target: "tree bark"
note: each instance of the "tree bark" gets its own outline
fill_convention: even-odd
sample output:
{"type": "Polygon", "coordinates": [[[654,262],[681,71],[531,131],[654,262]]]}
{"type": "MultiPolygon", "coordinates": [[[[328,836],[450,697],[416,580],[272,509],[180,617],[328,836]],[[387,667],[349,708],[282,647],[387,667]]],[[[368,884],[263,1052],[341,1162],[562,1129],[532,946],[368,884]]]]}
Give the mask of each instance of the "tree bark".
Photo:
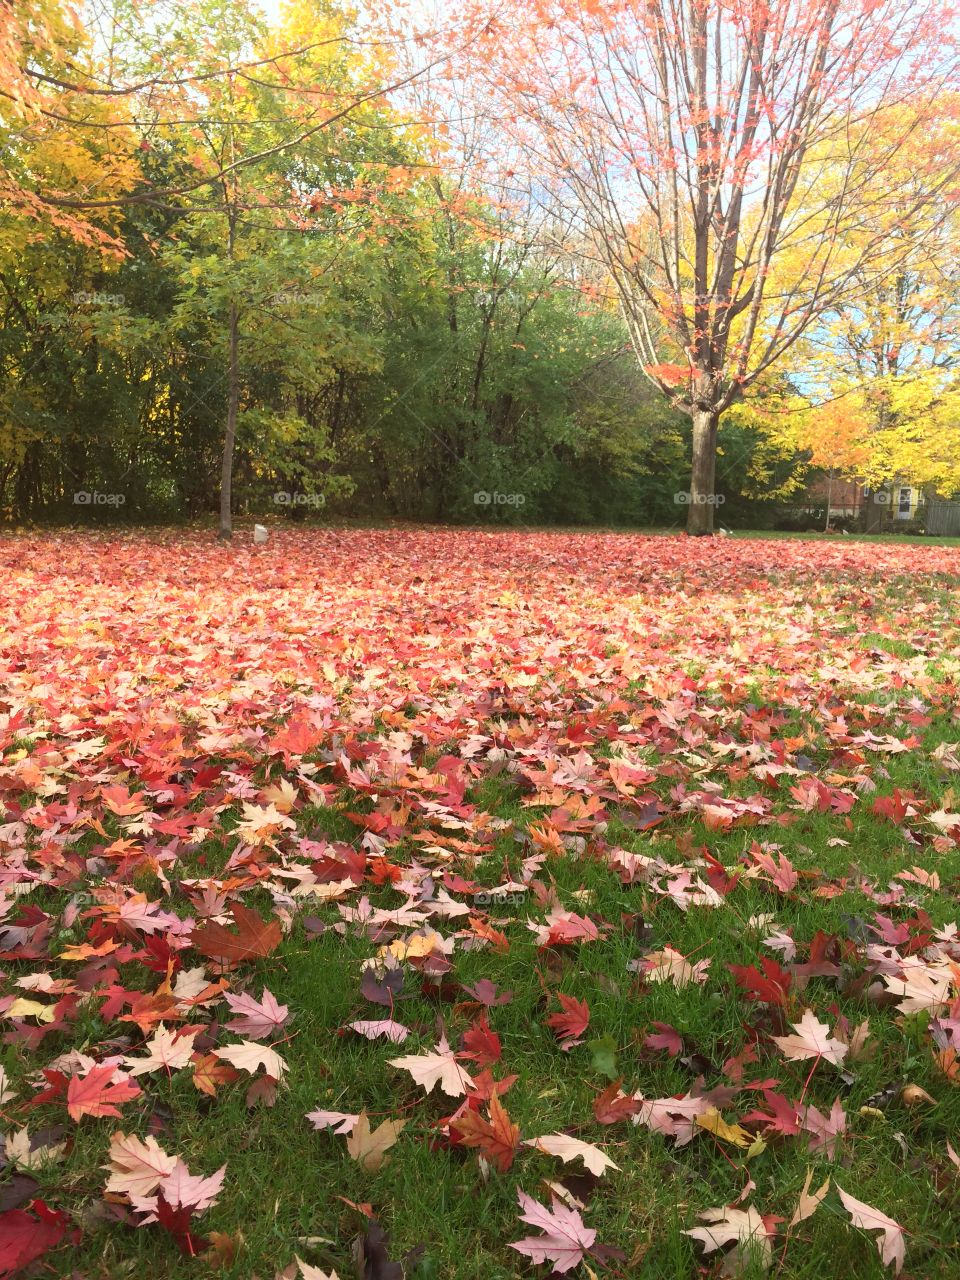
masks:
{"type": "Polygon", "coordinates": [[[884,503],[877,501],[877,495],[884,493],[882,489],[876,489],[865,487],[862,494],[863,526],[864,533],[877,533],[882,532],[884,503]]]}
{"type": "Polygon", "coordinates": [[[826,505],[826,512],[824,532],[829,532],[831,527],[830,514],[832,499],[833,471],[831,468],[828,473],[828,483],[826,505]]]}
{"type": "Polygon", "coordinates": [[[219,538],[226,539],[232,538],[232,483],[233,461],[239,401],[240,380],[239,373],[239,318],[236,302],[231,302],[229,320],[228,376],[227,387],[228,391],[227,410],[221,477],[219,538]]]}
{"type": "Polygon", "coordinates": [[[687,531],[690,536],[709,536],[713,534],[716,499],[715,491],[716,444],[719,415],[714,409],[695,409],[692,416],[693,430],[691,479],[689,498],[687,531]]]}

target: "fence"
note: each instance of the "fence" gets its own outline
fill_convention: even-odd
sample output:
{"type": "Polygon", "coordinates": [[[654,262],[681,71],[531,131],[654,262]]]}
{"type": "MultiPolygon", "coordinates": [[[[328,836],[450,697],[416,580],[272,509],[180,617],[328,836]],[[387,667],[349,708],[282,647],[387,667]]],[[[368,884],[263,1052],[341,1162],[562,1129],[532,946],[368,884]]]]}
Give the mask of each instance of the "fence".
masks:
{"type": "Polygon", "coordinates": [[[932,501],[927,505],[926,522],[926,531],[928,535],[937,536],[960,536],[960,502],[954,501],[932,501]]]}

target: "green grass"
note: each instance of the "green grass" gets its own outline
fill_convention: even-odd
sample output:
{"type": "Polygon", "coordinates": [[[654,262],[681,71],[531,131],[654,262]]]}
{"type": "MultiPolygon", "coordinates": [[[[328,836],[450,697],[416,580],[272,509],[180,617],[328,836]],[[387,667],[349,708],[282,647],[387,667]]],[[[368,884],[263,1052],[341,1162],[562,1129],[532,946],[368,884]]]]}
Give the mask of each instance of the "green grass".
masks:
{"type": "MultiPolygon", "coordinates": [[[[626,963],[641,951],[629,930],[615,930],[607,942],[544,956],[520,919],[509,931],[511,950],[465,953],[456,965],[456,982],[466,986],[483,976],[515,994],[512,1003],[491,1012],[491,1023],[502,1039],[504,1064],[520,1077],[505,1102],[525,1137],[572,1128],[587,1141],[599,1141],[620,1166],[598,1185],[585,1218],[604,1242],[624,1246],[632,1260],[613,1274],[656,1278],[694,1275],[698,1250],[682,1233],[699,1209],[734,1201],[752,1177],[754,1202],[789,1219],[809,1166],[818,1182],[832,1174],[848,1191],[911,1224],[910,1274],[951,1277],[960,1266],[956,1231],[958,1196],[944,1147],[960,1128],[960,1093],[939,1078],[919,1037],[911,1038],[862,998],[837,998],[826,979],[812,979],[809,997],[819,1008],[833,1000],[852,1021],[869,1016],[879,1050],[846,1087],[826,1065],[815,1074],[806,1097],[826,1112],[839,1088],[852,1130],[834,1162],[774,1140],[754,1159],[703,1136],[684,1149],[630,1124],[606,1129],[592,1122],[590,1099],[607,1082],[594,1068],[586,1045],[562,1053],[544,1021],[549,1004],[543,988],[585,998],[592,1008],[591,1036],[611,1035],[617,1044],[619,1068],[628,1086],[653,1097],[688,1091],[695,1072],[642,1046],[643,1033],[655,1020],[672,1024],[713,1069],[744,1047],[744,1008],[725,965],[755,963],[762,934],[745,923],[753,915],[771,912],[802,941],[819,929],[845,936],[851,918],[872,912],[856,891],[823,901],[782,899],[755,881],[736,891],[727,908],[681,912],[639,887],[624,887],[598,859],[552,859],[547,873],[562,903],[584,909],[574,894],[586,890],[590,915],[616,924],[624,913],[640,912],[653,931],[648,946],[671,945],[685,954],[713,961],[708,984],[679,991],[661,983],[641,992],[626,963]],[[912,1110],[894,1101],[881,1117],[857,1115],[860,1108],[889,1085],[911,1082],[930,1091],[937,1105],[912,1110]],[[932,1194],[934,1175],[947,1190],[932,1194]]],[[[363,1219],[337,1197],[374,1203],[398,1256],[423,1243],[427,1251],[411,1276],[456,1276],[460,1280],[509,1280],[525,1270],[502,1244],[519,1236],[514,1189],[521,1185],[536,1195],[540,1179],[561,1176],[558,1163],[532,1152],[522,1154],[509,1174],[484,1177],[473,1153],[431,1149],[431,1126],[455,1105],[437,1094],[427,1097],[386,1059],[433,1046],[439,1019],[452,1040],[470,1024],[449,1002],[415,994],[396,1014],[418,1032],[401,1049],[336,1031],[355,1017],[380,1015],[358,993],[361,962],[371,954],[367,940],[350,933],[309,939],[299,927],[276,955],[249,974],[251,990],[265,983],[295,1011],[296,1073],[273,1107],[247,1109],[238,1085],[214,1105],[199,1097],[185,1073],[150,1081],[155,1106],[168,1120],[161,1142],[207,1173],[227,1161],[231,1193],[204,1221],[208,1230],[243,1231],[244,1248],[228,1276],[268,1275],[275,1260],[289,1258],[295,1241],[303,1257],[350,1275],[345,1249],[363,1219]],[[346,1157],[343,1139],[307,1128],[303,1115],[316,1107],[410,1118],[386,1168],[372,1176],[346,1157]]],[[[842,877],[852,865],[880,881],[905,863],[896,827],[860,811],[845,849],[825,847],[835,821],[818,814],[782,831],[782,845],[797,867],[842,877]]],[[[876,1253],[830,1204],[794,1231],[782,1275],[884,1274],[876,1253]]],[[[105,1275],[186,1274],[187,1265],[161,1234],[108,1227],[92,1233],[75,1263],[105,1275]]],[[[97,1197],[96,1169],[107,1149],[98,1131],[81,1124],[68,1165],[46,1175],[61,1193],[97,1197]]],[[[514,789],[488,780],[474,797],[498,816],[523,820],[514,789]]],[[[731,866],[750,840],[749,831],[715,837],[693,824],[693,841],[709,839],[715,856],[731,866]]],[[[913,853],[909,857],[954,884],[960,874],[960,852],[944,857],[913,853]]],[[[955,896],[919,891],[936,926],[956,917],[955,896]]],[[[808,1064],[778,1064],[776,1073],[789,1097],[801,1094],[808,1064]]],[[[891,780],[901,787],[927,788],[930,774],[901,759],[891,780]]],[[[648,851],[673,844],[667,831],[643,838],[623,829],[622,842],[648,851]]],[[[342,838],[345,818],[327,811],[322,824],[342,838]]],[[[370,896],[375,906],[395,903],[398,895],[388,888],[370,896]]]]}

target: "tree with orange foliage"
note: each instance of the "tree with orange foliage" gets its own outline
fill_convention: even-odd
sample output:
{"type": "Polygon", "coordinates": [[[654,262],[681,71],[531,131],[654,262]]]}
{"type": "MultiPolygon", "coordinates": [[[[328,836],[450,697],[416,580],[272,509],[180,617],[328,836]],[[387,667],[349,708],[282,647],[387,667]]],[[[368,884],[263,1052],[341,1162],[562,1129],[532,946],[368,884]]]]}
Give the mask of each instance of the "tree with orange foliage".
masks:
{"type": "Polygon", "coordinates": [[[813,406],[803,414],[794,433],[794,444],[808,454],[809,465],[827,473],[827,489],[825,531],[830,530],[830,511],[834,479],[854,479],[861,475],[870,457],[869,441],[870,423],[859,404],[847,398],[841,398],[813,406]]]}
{"type": "MultiPolygon", "coordinates": [[[[834,312],[863,288],[863,277],[887,278],[911,249],[911,235],[889,236],[889,226],[871,216],[885,196],[875,176],[912,145],[938,110],[938,95],[960,83],[956,5],[945,0],[619,0],[477,0],[473,17],[485,36],[468,72],[482,85],[505,130],[568,223],[579,250],[604,266],[629,328],[636,355],[647,376],[693,421],[689,533],[708,534],[713,528],[717,428],[720,417],[828,311],[834,312]],[[785,253],[801,263],[788,293],[770,286],[774,267],[785,253]],[[891,128],[887,107],[907,101],[916,108],[891,128]],[[883,117],[888,128],[878,146],[869,126],[883,117]]],[[[955,198],[960,164],[956,155],[921,176],[901,214],[904,230],[916,215],[955,198]]]]}

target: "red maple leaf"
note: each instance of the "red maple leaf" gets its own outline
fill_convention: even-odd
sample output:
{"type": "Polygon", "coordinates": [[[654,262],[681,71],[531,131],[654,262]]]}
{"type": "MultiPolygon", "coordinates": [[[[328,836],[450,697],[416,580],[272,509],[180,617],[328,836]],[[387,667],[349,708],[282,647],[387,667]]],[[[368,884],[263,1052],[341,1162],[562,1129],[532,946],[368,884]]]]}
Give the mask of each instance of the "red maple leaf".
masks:
{"type": "Polygon", "coordinates": [[[463,1059],[469,1059],[477,1062],[480,1067],[489,1067],[501,1060],[502,1050],[500,1037],[490,1028],[485,1012],[463,1036],[463,1046],[458,1056],[463,1059]]]}
{"type": "Polygon", "coordinates": [[[31,1202],[29,1208],[32,1212],[22,1209],[15,1209],[0,1213],[0,1277],[11,1277],[21,1272],[48,1251],[60,1243],[67,1231],[68,1219],[66,1214],[49,1209],[43,1200],[38,1199],[31,1202]]]}
{"type": "Polygon", "coordinates": [[[590,1011],[587,1002],[558,993],[558,999],[563,1009],[563,1013],[555,1013],[548,1016],[547,1023],[554,1031],[560,1041],[562,1049],[568,1050],[580,1041],[587,1029],[590,1019],[590,1011]]]}
{"type": "Polygon", "coordinates": [[[142,1091],[134,1082],[127,1080],[111,1083],[117,1069],[114,1065],[93,1066],[84,1076],[70,1078],[67,1090],[67,1105],[68,1113],[72,1119],[79,1122],[84,1115],[99,1117],[110,1116],[117,1117],[121,1114],[116,1104],[128,1101],[140,1095],[142,1091]]]}
{"type": "Polygon", "coordinates": [[[727,965],[729,971],[733,974],[738,985],[756,1000],[764,1003],[785,1006],[787,1002],[787,996],[791,983],[791,975],[775,961],[762,956],[761,963],[764,971],[762,975],[754,965],[747,966],[727,965]]]}
{"type": "Polygon", "coordinates": [[[653,1022],[656,1032],[647,1034],[644,1039],[644,1044],[650,1048],[666,1050],[672,1056],[677,1056],[683,1048],[683,1041],[679,1032],[669,1024],[658,1022],[653,1022]]]}
{"type": "Polygon", "coordinates": [[[771,1110],[769,1114],[756,1109],[741,1118],[741,1125],[752,1125],[763,1130],[765,1136],[772,1134],[779,1134],[785,1136],[797,1136],[801,1129],[801,1113],[799,1108],[784,1096],[768,1088],[763,1090],[764,1099],[771,1110]]]}
{"type": "Polygon", "coordinates": [[[158,1196],[157,1207],[157,1220],[160,1226],[170,1234],[182,1254],[195,1258],[208,1247],[208,1240],[191,1232],[190,1225],[196,1208],[191,1205],[174,1207],[169,1204],[161,1191],[158,1196]]]}
{"type": "Polygon", "coordinates": [[[838,941],[836,935],[828,935],[819,929],[810,943],[809,960],[804,964],[794,964],[790,967],[794,975],[810,977],[816,976],[831,977],[839,977],[841,970],[836,962],[827,958],[828,950],[839,958],[838,941]]]}
{"type": "Polygon", "coordinates": [[[484,1068],[474,1079],[474,1088],[469,1097],[469,1101],[472,1105],[490,1101],[493,1096],[504,1096],[516,1082],[520,1078],[515,1074],[510,1074],[499,1080],[495,1080],[489,1068],[484,1068]]]}

